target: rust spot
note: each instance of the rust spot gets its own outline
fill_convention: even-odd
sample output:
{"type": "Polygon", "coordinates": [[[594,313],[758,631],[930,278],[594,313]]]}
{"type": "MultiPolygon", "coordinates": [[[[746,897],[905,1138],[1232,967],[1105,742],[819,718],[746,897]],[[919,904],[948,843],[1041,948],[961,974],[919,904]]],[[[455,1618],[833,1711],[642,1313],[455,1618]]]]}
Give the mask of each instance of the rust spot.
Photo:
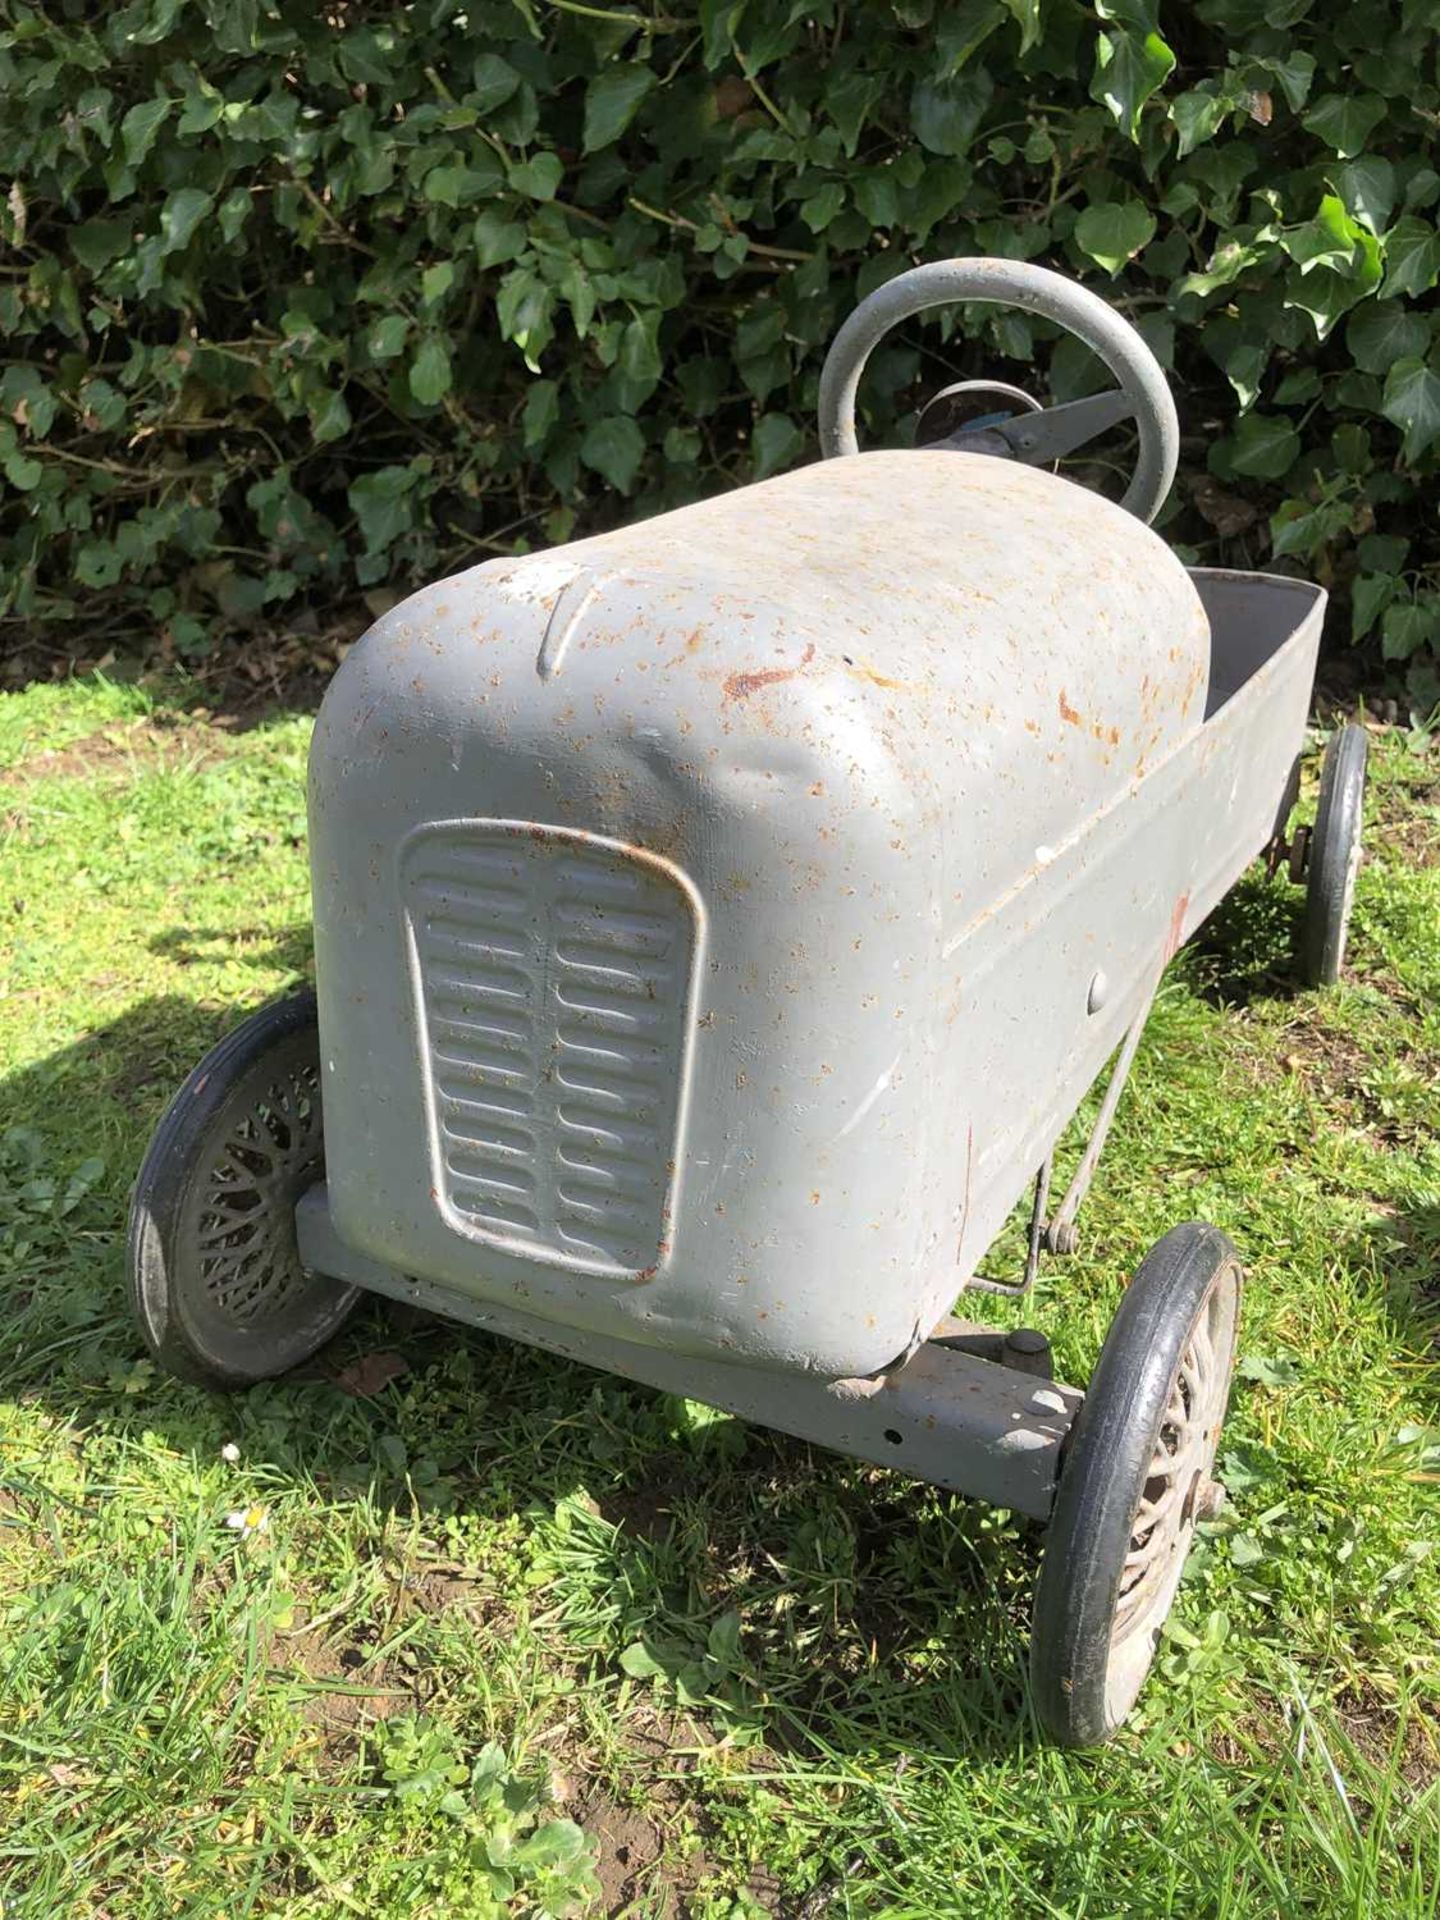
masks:
{"type": "Polygon", "coordinates": [[[811,643],[806,646],[799,667],[771,669],[732,673],[722,682],[726,699],[742,700],[768,686],[791,679],[814,659],[815,646],[811,643]]]}
{"type": "Polygon", "coordinates": [[[1188,910],[1190,896],[1187,890],[1178,897],[1173,908],[1168,929],[1165,950],[1165,956],[1167,960],[1175,954],[1182,941],[1185,916],[1188,910]]]}
{"type": "Polygon", "coordinates": [[[1069,704],[1065,691],[1062,687],[1059,692],[1059,711],[1062,721],[1072,725],[1078,725],[1082,719],[1080,713],[1069,704]]]}
{"type": "Polygon", "coordinates": [[[845,664],[852,675],[884,689],[901,690],[905,688],[907,682],[884,675],[866,662],[852,656],[846,656],[845,664]]]}

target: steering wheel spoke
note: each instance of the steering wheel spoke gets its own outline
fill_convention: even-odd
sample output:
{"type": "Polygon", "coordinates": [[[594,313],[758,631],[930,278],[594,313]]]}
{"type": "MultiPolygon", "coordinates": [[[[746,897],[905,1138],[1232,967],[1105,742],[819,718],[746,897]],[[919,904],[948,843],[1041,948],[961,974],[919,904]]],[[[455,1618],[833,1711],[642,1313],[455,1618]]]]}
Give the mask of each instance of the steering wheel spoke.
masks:
{"type": "Polygon", "coordinates": [[[1027,464],[1042,464],[1068,456],[1137,412],[1134,402],[1124,392],[1117,389],[1031,413],[995,428],[1011,447],[1014,457],[1027,464]]]}

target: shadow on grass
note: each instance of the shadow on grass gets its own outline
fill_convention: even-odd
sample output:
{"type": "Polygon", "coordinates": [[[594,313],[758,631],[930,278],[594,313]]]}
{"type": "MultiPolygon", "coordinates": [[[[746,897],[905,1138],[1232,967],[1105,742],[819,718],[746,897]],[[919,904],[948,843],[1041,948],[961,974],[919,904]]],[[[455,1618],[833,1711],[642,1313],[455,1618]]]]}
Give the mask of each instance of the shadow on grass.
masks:
{"type": "Polygon", "coordinates": [[[272,973],[284,969],[299,976],[310,972],[313,952],[313,931],[308,921],[278,931],[270,927],[172,927],[149,938],[149,951],[182,965],[214,960],[219,954],[230,960],[272,973]]]}
{"type": "MultiPolygon", "coordinates": [[[[107,1169],[72,1205],[25,1208],[26,1166],[0,1160],[0,1261],[6,1227],[23,1220],[26,1241],[0,1337],[0,1395],[43,1404],[58,1422],[130,1441],[151,1433],[203,1466],[233,1437],[246,1458],[265,1461],[272,1490],[410,1522],[440,1538],[448,1514],[497,1524],[527,1515],[554,1567],[545,1606],[571,1647],[592,1648],[596,1671],[614,1673],[621,1648],[641,1640],[678,1672],[705,1660],[714,1621],[734,1611],[745,1617],[745,1655],[708,1676],[720,1698],[694,1710],[731,1730],[750,1724],[789,1751],[924,1752],[973,1761],[1000,1757],[1033,1737],[1023,1682],[1024,1628],[1036,1554],[1029,1525],[882,1472],[529,1349],[376,1300],[365,1304],[331,1347],[298,1373],[232,1398],[185,1386],[153,1371],[124,1306],[123,1242],[127,1197],[154,1123],[191,1066],[247,1009],[203,1008],[173,994],[151,999],[18,1074],[0,1088],[7,1124],[39,1142],[58,1196],[93,1154],[107,1169]],[[407,1371],[371,1398],[343,1391],[336,1378],[357,1356],[396,1348],[407,1371]]],[[[305,964],[309,929],[297,926],[257,952],[257,965],[305,964]]],[[[235,931],[175,928],[152,943],[173,958],[235,931]]]]}
{"type": "Polygon", "coordinates": [[[1258,863],[1246,871],[1193,937],[1189,975],[1199,996],[1218,1008],[1242,1008],[1257,999],[1296,990],[1295,956],[1304,902],[1304,891],[1282,875],[1268,877],[1258,863]]]}

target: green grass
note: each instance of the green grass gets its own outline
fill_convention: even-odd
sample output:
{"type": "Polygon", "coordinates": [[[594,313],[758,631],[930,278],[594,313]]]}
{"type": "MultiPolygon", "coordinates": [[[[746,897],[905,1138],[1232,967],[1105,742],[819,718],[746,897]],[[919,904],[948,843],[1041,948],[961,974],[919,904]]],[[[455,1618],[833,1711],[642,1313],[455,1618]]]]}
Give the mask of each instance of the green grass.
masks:
{"type": "Polygon", "coordinates": [[[375,1304],[306,1375],[221,1400],[157,1374],[122,1312],[125,1195],[154,1121],[195,1057],[247,1009],[303,975],[309,954],[302,800],[305,717],[222,730],[173,691],[88,683],[0,699],[1,957],[0,1104],[0,1901],[9,1916],[481,1915],[573,1911],[721,1916],[1432,1915],[1440,1882],[1440,1409],[1433,1342],[1440,1277],[1440,753],[1394,735],[1378,741],[1349,985],[1328,998],[1292,991],[1284,970],[1294,902],[1287,885],[1252,877],[1168,979],[1072,1262],[1049,1264],[1027,1316],[1052,1332],[1062,1373],[1085,1380],[1127,1271],[1175,1218],[1207,1215],[1236,1237],[1252,1275],[1224,1456],[1233,1504],[1195,1552],[1157,1674],[1131,1727],[1103,1754],[1067,1757],[1038,1742],[1022,1681],[1037,1534],[999,1514],[554,1360],[375,1304]],[[368,1399],[334,1384],[340,1365],[394,1347],[409,1369],[368,1399]],[[255,1506],[268,1524],[242,1536],[225,1517],[255,1506]]]}

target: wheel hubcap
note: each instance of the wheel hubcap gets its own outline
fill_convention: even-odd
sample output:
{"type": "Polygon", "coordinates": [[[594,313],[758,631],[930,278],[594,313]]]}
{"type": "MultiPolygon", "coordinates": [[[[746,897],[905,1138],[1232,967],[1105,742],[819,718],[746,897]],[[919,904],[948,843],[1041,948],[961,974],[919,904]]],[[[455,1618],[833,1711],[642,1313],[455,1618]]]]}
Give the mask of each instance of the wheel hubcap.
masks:
{"type": "Polygon", "coordinates": [[[1233,1295],[1221,1275],[1211,1287],[1182,1352],[1131,1529],[1129,1549],[1122,1568],[1111,1632],[1111,1655],[1107,1686],[1114,1720],[1123,1718],[1143,1681],[1181,1575],[1195,1523],[1213,1517],[1224,1503],[1224,1489],[1210,1477],[1228,1392],[1234,1325],[1233,1295]]]}
{"type": "Polygon", "coordinates": [[[215,1308],[232,1321],[247,1322],[280,1306],[304,1280],[294,1238],[293,1209],[297,1195],[323,1172],[323,1154],[318,1069],[295,1063],[273,1075],[234,1117],[206,1175],[197,1245],[203,1282],[215,1308]]]}

